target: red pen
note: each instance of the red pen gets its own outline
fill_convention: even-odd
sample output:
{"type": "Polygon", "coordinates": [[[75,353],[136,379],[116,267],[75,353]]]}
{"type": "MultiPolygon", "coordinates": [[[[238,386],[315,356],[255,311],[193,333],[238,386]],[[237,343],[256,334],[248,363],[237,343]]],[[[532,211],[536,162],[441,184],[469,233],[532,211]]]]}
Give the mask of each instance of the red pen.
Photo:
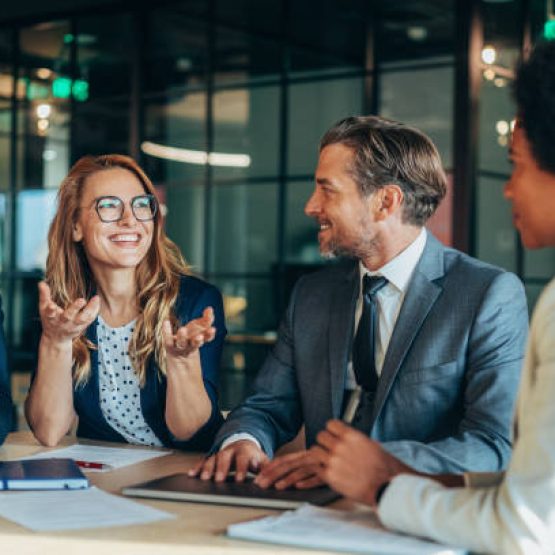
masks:
{"type": "Polygon", "coordinates": [[[89,461],[75,460],[75,463],[81,468],[95,470],[108,470],[112,468],[112,466],[110,465],[98,462],[89,461]]]}

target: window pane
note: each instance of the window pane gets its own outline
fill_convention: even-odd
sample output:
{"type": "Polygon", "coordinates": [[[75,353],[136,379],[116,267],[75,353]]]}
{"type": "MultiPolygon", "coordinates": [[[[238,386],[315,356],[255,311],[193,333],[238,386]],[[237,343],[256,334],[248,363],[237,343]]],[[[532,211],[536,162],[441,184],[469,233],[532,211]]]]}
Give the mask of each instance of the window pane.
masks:
{"type": "Polygon", "coordinates": [[[215,84],[233,83],[264,79],[277,79],[279,75],[281,66],[280,46],[277,39],[262,37],[258,35],[249,34],[225,27],[218,27],[216,33],[215,74],[215,84]]]}
{"type": "Polygon", "coordinates": [[[8,194],[0,191],[0,272],[4,271],[7,267],[8,261],[8,221],[7,214],[8,194]]]}
{"type": "Polygon", "coordinates": [[[54,216],[56,208],[56,199],[57,189],[31,189],[20,191],[17,196],[17,223],[16,235],[17,239],[16,256],[16,268],[23,271],[44,270],[48,251],[47,235],[50,224],[54,216]]]}
{"type": "Polygon", "coordinates": [[[380,78],[380,115],[413,125],[430,136],[440,153],[444,167],[450,168],[452,164],[453,111],[454,91],[454,70],[450,67],[439,67],[430,69],[384,72],[380,78]]]}
{"type": "Polygon", "coordinates": [[[482,79],[480,102],[478,165],[481,171],[487,171],[500,172],[508,176],[512,170],[508,158],[508,145],[510,133],[510,124],[515,114],[515,106],[512,99],[509,80],[501,77],[495,77],[494,80],[482,79]]]}
{"type": "Polygon", "coordinates": [[[317,237],[318,231],[318,226],[314,219],[310,218],[304,214],[304,208],[309,198],[314,190],[314,181],[293,181],[287,183],[287,198],[285,240],[286,260],[291,263],[318,263],[322,261],[319,251],[318,241],[317,237]]]}
{"type": "Polygon", "coordinates": [[[38,301],[37,278],[25,278],[14,280],[14,295],[12,300],[13,320],[13,337],[12,352],[13,368],[20,372],[34,370],[36,366],[36,356],[41,330],[38,314],[38,301]]]}
{"type": "Polygon", "coordinates": [[[453,55],[455,46],[455,19],[456,9],[454,0],[403,0],[403,2],[393,2],[386,0],[379,0],[378,18],[375,43],[376,57],[380,64],[417,60],[421,61],[431,57],[447,55],[453,55]]]}
{"type": "Polygon", "coordinates": [[[251,89],[240,89],[217,92],[214,96],[214,152],[219,153],[247,156],[244,160],[239,158],[221,162],[213,168],[213,177],[225,179],[230,178],[276,176],[278,171],[279,141],[279,89],[275,87],[258,87],[251,89]]]}
{"type": "Polygon", "coordinates": [[[199,161],[199,155],[206,155],[206,94],[202,92],[190,92],[147,102],[145,108],[145,141],[141,146],[145,160],[145,167],[150,177],[160,183],[164,183],[169,186],[175,184],[179,185],[204,182],[206,172],[204,160],[199,161]]]}
{"type": "Polygon", "coordinates": [[[69,58],[73,37],[70,32],[68,22],[58,21],[45,23],[22,29],[20,35],[21,61],[21,77],[18,89],[19,104],[18,125],[18,169],[19,187],[39,188],[44,187],[57,187],[69,168],[69,123],[70,97],[72,93],[71,76],[69,68],[69,58]]]}
{"type": "Polygon", "coordinates": [[[480,259],[499,266],[511,271],[516,271],[516,261],[517,235],[512,224],[511,208],[503,197],[504,180],[496,179],[482,176],[477,179],[477,251],[476,255],[480,259]]]}
{"type": "Polygon", "coordinates": [[[551,248],[543,248],[545,249],[533,250],[524,250],[524,274],[525,278],[532,278],[549,280],[555,273],[555,249],[551,248]]]}
{"type": "Polygon", "coordinates": [[[196,87],[204,85],[208,50],[207,41],[206,23],[195,17],[191,17],[188,11],[188,6],[173,6],[169,8],[161,8],[151,11],[148,18],[148,41],[145,49],[146,59],[144,84],[146,92],[167,92],[171,90],[181,90],[186,87],[196,87]]]}
{"type": "Polygon", "coordinates": [[[80,81],[75,82],[78,90],[75,96],[76,103],[85,102],[89,99],[96,99],[114,96],[123,96],[128,101],[131,88],[132,57],[136,49],[136,44],[133,32],[133,24],[131,15],[123,14],[113,14],[108,17],[103,15],[96,17],[90,16],[79,18],[77,22],[77,77],[80,81]]]}
{"type": "Polygon", "coordinates": [[[277,186],[273,184],[227,184],[215,186],[212,191],[211,234],[211,258],[210,273],[227,272],[239,273],[262,272],[270,272],[277,259],[276,244],[277,204],[277,186]]]}
{"type": "Polygon", "coordinates": [[[75,105],[74,118],[74,130],[73,155],[75,160],[85,155],[97,155],[111,153],[129,154],[129,100],[98,100],[75,105]]]}
{"type": "Polygon", "coordinates": [[[288,29],[291,45],[291,71],[296,74],[319,73],[326,71],[334,73],[364,69],[366,48],[366,8],[369,3],[364,0],[352,0],[348,2],[341,0],[306,0],[302,2],[291,2],[288,29]]]}
{"type": "Polygon", "coordinates": [[[189,187],[183,183],[179,184],[170,171],[169,185],[157,189],[161,201],[167,205],[167,215],[165,221],[167,234],[179,247],[184,257],[196,273],[204,273],[204,223],[205,187],[197,185],[189,187]]]}
{"type": "Polygon", "coordinates": [[[247,332],[254,335],[260,335],[270,338],[275,338],[275,331],[280,315],[276,313],[275,285],[271,278],[224,278],[212,277],[208,280],[219,288],[223,295],[226,318],[226,324],[229,334],[242,333],[247,332]]]}
{"type": "Polygon", "coordinates": [[[363,108],[363,79],[359,78],[350,79],[329,80],[291,85],[289,89],[290,108],[288,116],[288,175],[313,175],[317,163],[318,153],[318,143],[325,131],[331,127],[338,120],[348,116],[361,115],[363,108]]]}

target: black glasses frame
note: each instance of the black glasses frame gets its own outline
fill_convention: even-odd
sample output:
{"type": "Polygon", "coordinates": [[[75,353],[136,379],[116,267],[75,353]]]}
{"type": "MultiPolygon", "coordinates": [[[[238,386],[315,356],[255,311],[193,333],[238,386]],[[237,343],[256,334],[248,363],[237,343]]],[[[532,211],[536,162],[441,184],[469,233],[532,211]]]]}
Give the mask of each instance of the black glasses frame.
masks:
{"type": "MultiPolygon", "coordinates": [[[[119,221],[123,218],[125,202],[121,198],[111,195],[106,195],[96,198],[94,202],[95,209],[100,220],[105,223],[113,223],[119,221]],[[118,218],[110,219],[103,218],[100,212],[99,207],[100,202],[107,199],[110,199],[119,202],[120,212],[118,218]]],[[[133,215],[137,221],[151,221],[155,218],[158,208],[158,203],[156,197],[151,194],[144,194],[142,195],[138,195],[132,198],[129,202],[133,215]],[[139,199],[146,199],[150,202],[152,215],[146,218],[138,216],[135,209],[135,202],[139,199]]]]}

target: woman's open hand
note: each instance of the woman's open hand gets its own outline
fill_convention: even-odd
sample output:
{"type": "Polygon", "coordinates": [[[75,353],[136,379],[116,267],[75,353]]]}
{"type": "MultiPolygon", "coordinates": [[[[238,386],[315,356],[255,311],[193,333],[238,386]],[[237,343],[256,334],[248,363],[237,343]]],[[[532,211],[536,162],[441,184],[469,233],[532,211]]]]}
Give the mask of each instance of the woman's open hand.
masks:
{"type": "Polygon", "coordinates": [[[164,341],[168,358],[185,359],[200,349],[204,344],[213,340],[216,334],[216,330],[213,326],[214,318],[214,313],[212,307],[207,307],[203,312],[202,317],[195,319],[180,327],[173,333],[170,321],[166,320],[163,325],[163,333],[164,341]]]}
{"type": "Polygon", "coordinates": [[[39,295],[39,312],[42,324],[43,336],[52,342],[58,344],[70,342],[81,334],[95,319],[99,312],[100,306],[100,300],[97,294],[87,302],[84,298],[75,299],[68,307],[64,309],[59,306],[52,300],[50,289],[46,282],[42,281],[38,283],[39,295]]]}

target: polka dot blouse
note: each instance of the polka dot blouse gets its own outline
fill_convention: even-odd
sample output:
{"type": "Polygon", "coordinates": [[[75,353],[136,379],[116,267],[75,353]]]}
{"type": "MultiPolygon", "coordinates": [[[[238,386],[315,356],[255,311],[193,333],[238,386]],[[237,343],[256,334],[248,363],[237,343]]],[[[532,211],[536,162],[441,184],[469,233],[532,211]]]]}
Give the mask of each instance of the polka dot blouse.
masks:
{"type": "Polygon", "coordinates": [[[99,360],[99,389],[102,414],[110,426],[126,439],[129,443],[144,445],[159,446],[163,445],[146,422],[141,410],[139,381],[134,371],[129,357],[128,348],[135,325],[135,320],[121,327],[111,328],[99,315],[97,329],[99,360]]]}

